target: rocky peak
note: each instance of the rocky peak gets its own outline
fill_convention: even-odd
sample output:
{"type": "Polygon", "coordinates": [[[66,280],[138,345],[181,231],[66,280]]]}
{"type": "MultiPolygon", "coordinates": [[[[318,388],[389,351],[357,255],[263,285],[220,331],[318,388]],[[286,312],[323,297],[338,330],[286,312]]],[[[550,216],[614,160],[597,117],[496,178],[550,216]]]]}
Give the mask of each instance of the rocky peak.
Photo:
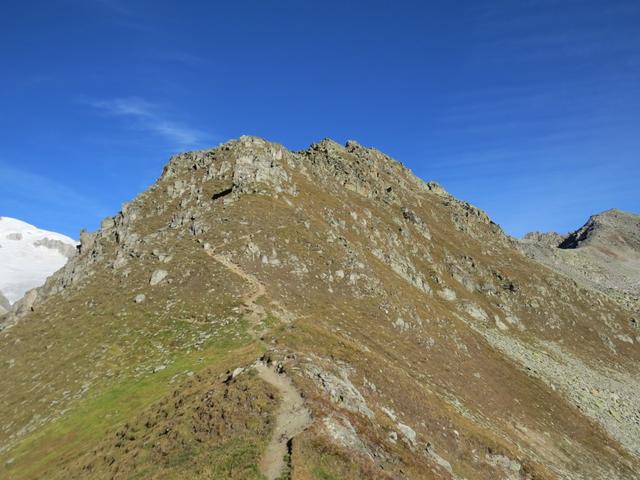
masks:
{"type": "Polygon", "coordinates": [[[584,225],[577,230],[571,233],[559,244],[559,248],[568,249],[574,249],[593,244],[605,247],[615,245],[619,247],[627,247],[635,249],[640,253],[640,216],[616,209],[611,209],[598,214],[592,215],[584,225]]]}
{"type": "Polygon", "coordinates": [[[257,137],[243,136],[238,139],[230,141],[213,149],[183,153],[173,157],[165,168],[160,181],[167,181],[179,176],[167,189],[170,196],[182,195],[187,190],[196,188],[195,183],[198,179],[202,181],[215,180],[223,186],[222,190],[228,188],[238,193],[259,193],[265,187],[271,187],[277,192],[283,189],[288,180],[288,176],[284,168],[290,156],[289,152],[279,144],[269,142],[257,137]],[[204,177],[195,173],[205,171],[204,177]]]}
{"type": "Polygon", "coordinates": [[[535,232],[525,235],[519,246],[526,255],[573,279],[583,285],[602,291],[631,310],[640,310],[640,216],[614,209],[591,216],[583,226],[568,235],[562,236],[556,233],[543,233],[535,232]]]}

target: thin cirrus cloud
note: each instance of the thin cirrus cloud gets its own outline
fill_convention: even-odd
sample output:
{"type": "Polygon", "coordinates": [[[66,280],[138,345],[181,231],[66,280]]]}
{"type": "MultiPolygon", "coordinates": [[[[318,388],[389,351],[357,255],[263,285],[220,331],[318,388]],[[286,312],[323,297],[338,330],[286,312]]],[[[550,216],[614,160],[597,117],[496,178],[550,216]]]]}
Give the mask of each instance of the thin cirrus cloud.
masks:
{"type": "Polygon", "coordinates": [[[476,38],[474,60],[479,63],[503,64],[521,66],[534,62],[553,62],[571,60],[580,61],[587,60],[594,61],[597,56],[606,62],[613,57],[625,57],[638,50],[638,39],[625,28],[612,28],[613,22],[625,17],[628,22],[640,17],[640,8],[635,0],[619,0],[607,6],[599,2],[560,2],[553,0],[537,0],[528,2],[494,2],[488,7],[479,7],[473,11],[473,21],[476,38]]]}
{"type": "Polygon", "coordinates": [[[106,100],[83,100],[84,103],[107,115],[124,120],[128,128],[145,131],[162,137],[175,146],[180,148],[201,146],[210,140],[210,136],[199,130],[172,120],[162,110],[157,104],[138,97],[128,97],[106,100]]]}
{"type": "MultiPolygon", "coordinates": [[[[90,219],[95,222],[100,217],[106,215],[107,210],[94,198],[86,195],[52,178],[9,165],[0,159],[0,182],[3,186],[0,196],[1,214],[11,213],[26,220],[36,222],[36,220],[29,217],[29,212],[36,211],[41,214],[42,219],[48,219],[52,226],[63,218],[67,219],[71,218],[86,223],[90,219]],[[38,207],[33,210],[29,209],[34,206],[38,207]]],[[[49,225],[41,224],[42,228],[49,225]]]]}

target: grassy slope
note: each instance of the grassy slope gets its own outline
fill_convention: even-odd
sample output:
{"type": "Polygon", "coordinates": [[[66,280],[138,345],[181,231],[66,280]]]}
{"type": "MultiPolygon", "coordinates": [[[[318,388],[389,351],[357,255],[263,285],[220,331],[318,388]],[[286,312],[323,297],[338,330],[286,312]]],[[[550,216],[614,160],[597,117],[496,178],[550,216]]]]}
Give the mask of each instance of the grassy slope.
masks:
{"type": "Polygon", "coordinates": [[[165,396],[184,380],[188,371],[192,374],[200,372],[205,368],[215,367],[223,372],[240,360],[248,361],[259,355],[259,347],[246,336],[238,338],[226,336],[211,341],[204,345],[201,350],[176,356],[173,362],[166,368],[155,373],[149,373],[139,378],[125,378],[90,394],[75,405],[61,418],[36,431],[24,438],[3,457],[14,459],[7,470],[9,476],[16,479],[29,478],[42,478],[45,474],[51,478],[56,469],[86,452],[88,446],[97,444],[106,434],[126,422],[134,418],[152,404],[165,396]]]}

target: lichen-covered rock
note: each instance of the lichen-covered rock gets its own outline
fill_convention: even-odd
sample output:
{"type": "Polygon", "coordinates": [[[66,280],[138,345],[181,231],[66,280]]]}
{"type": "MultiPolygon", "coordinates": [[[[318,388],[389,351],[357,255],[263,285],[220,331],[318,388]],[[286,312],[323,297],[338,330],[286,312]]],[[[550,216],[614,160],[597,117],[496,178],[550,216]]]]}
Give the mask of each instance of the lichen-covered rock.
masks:
{"type": "Polygon", "coordinates": [[[150,278],[149,283],[151,286],[157,285],[163,281],[168,275],[167,271],[162,269],[158,269],[153,272],[150,278]]]}
{"type": "Polygon", "coordinates": [[[326,371],[315,365],[308,365],[307,372],[311,378],[329,397],[333,402],[350,411],[359,413],[371,418],[374,416],[373,411],[368,407],[364,398],[355,386],[349,381],[346,370],[343,368],[339,369],[338,376],[326,371]]]}

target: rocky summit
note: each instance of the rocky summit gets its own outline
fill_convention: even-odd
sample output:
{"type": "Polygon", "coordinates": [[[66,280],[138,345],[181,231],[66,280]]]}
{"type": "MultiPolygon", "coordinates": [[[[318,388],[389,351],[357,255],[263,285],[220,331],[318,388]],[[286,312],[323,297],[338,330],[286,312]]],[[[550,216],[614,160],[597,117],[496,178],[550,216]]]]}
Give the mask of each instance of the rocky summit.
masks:
{"type": "Polygon", "coordinates": [[[640,311],[640,235],[640,215],[612,209],[596,215],[591,216],[585,224],[577,230],[566,235],[561,235],[555,232],[545,233],[534,232],[526,235],[519,245],[526,255],[575,280],[588,287],[596,289],[608,294],[629,309],[640,311]]]}
{"type": "MultiPolygon", "coordinates": [[[[92,233],[82,233],[79,254],[0,320],[0,477],[10,479],[160,478],[309,479],[640,479],[640,329],[638,315],[610,295],[524,254],[520,242],[505,235],[481,210],[448,194],[437,183],[425,183],[392,158],[352,141],[343,146],[326,139],[299,153],[255,137],[242,137],[212,149],[173,156],[157,182],[92,233]]],[[[561,242],[577,251],[587,248],[586,236],[579,233],[561,242]]]]}

